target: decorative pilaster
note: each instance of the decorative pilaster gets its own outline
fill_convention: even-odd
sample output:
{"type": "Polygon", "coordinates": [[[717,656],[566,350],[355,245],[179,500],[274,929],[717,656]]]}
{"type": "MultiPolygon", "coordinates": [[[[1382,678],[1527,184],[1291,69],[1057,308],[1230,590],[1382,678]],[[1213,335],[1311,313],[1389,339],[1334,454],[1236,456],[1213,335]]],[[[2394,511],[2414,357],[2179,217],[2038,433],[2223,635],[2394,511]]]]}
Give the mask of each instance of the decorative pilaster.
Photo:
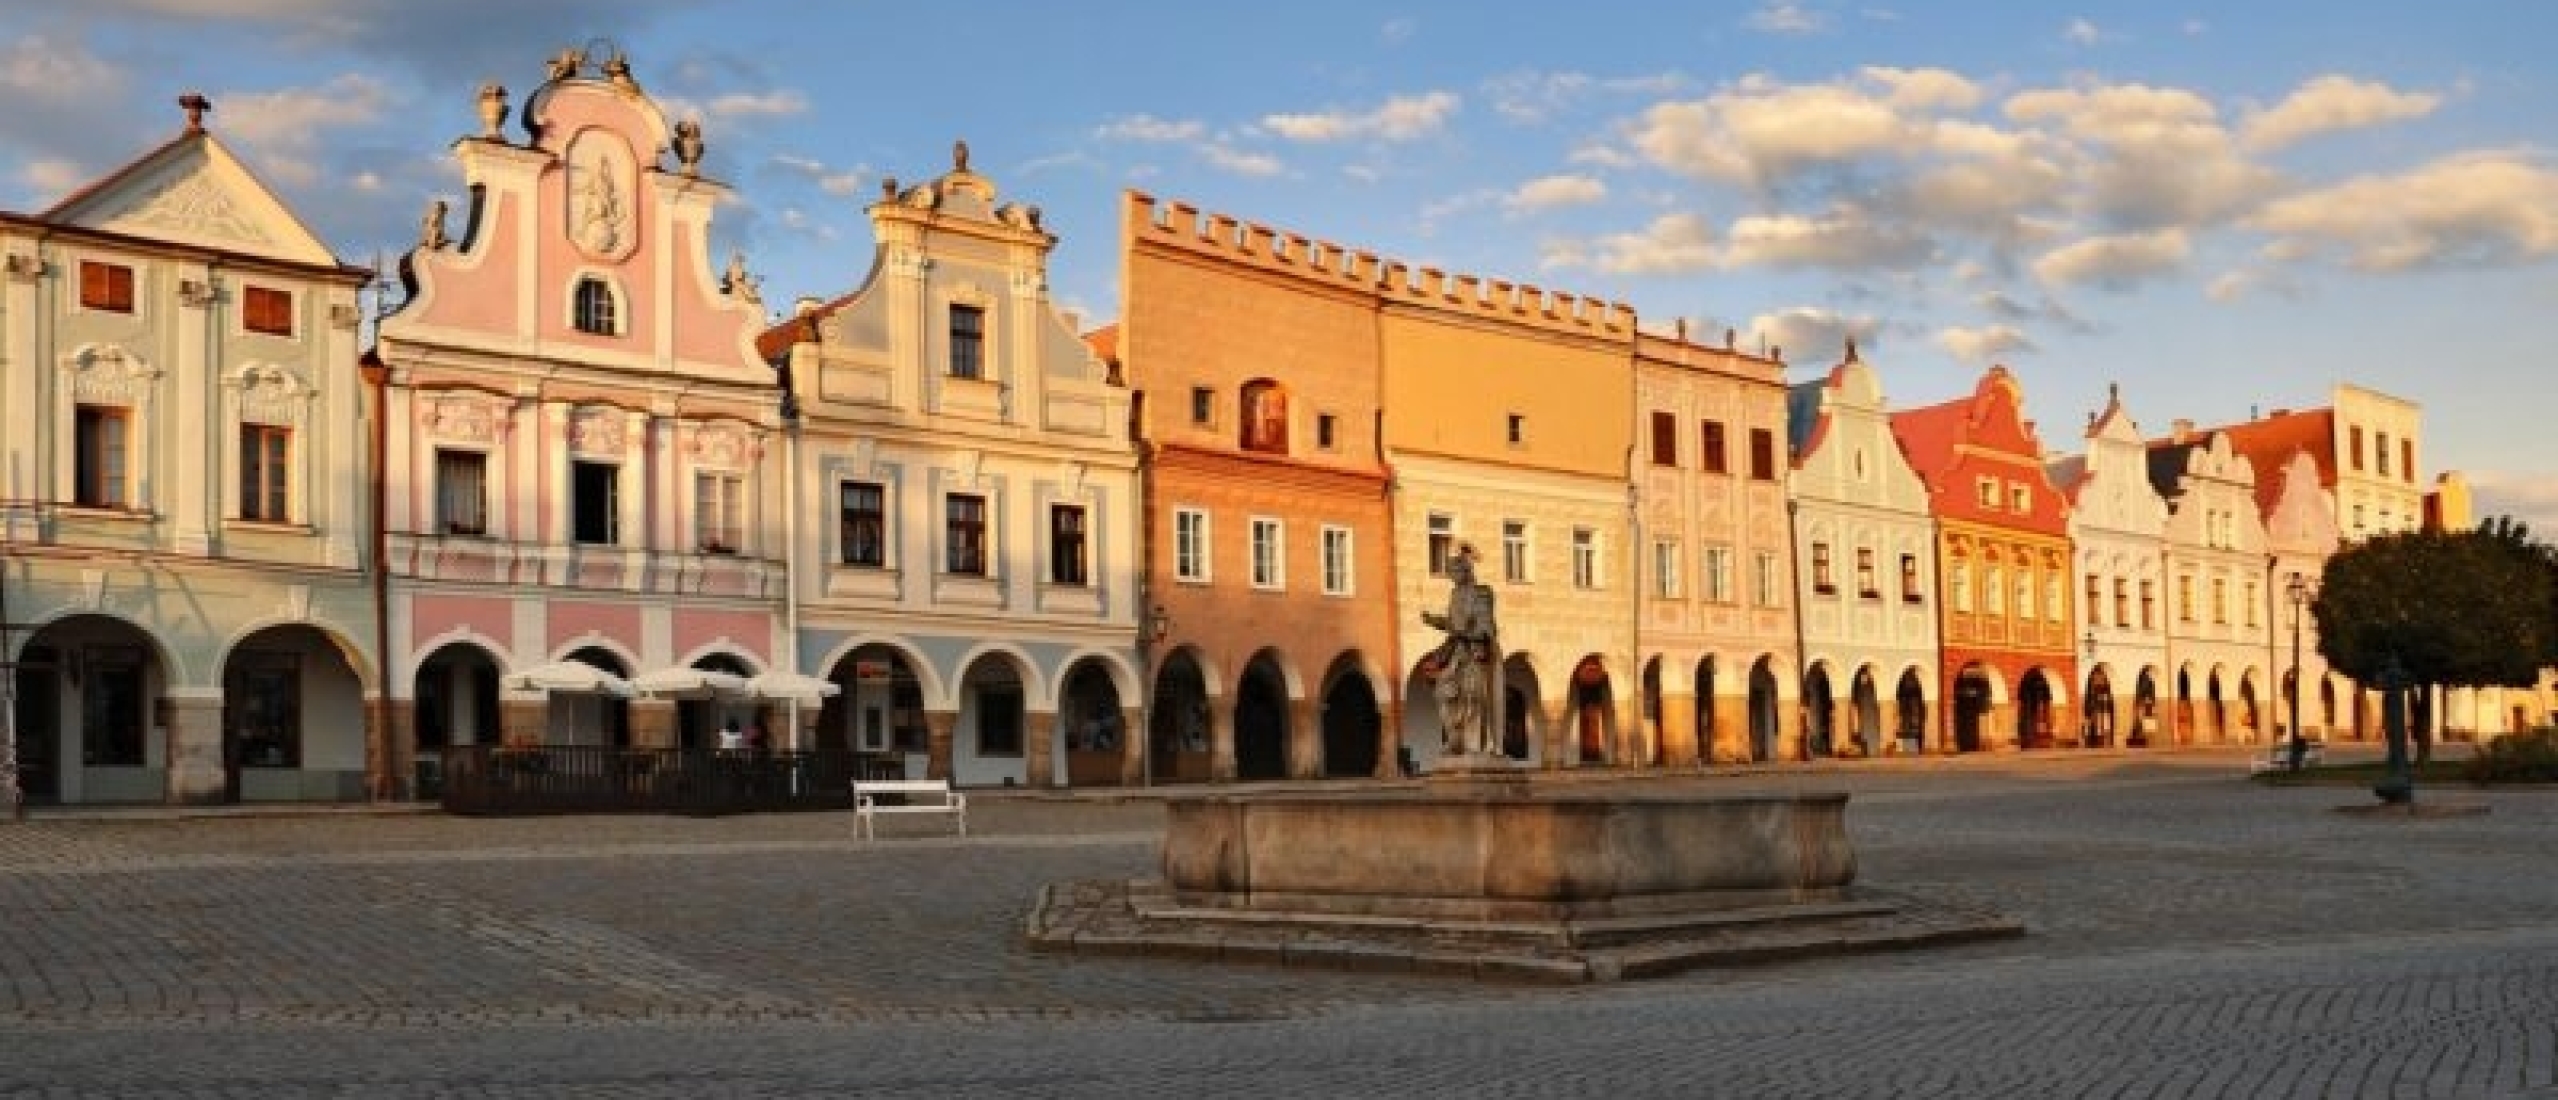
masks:
{"type": "Polygon", "coordinates": [[[953,750],[958,711],[928,710],[924,714],[927,730],[927,772],[925,778],[948,779],[952,776],[953,750]]]}
{"type": "Polygon", "coordinates": [[[1025,785],[1034,790],[1058,786],[1055,756],[1056,713],[1052,711],[1025,711],[1024,718],[1025,785]]]}

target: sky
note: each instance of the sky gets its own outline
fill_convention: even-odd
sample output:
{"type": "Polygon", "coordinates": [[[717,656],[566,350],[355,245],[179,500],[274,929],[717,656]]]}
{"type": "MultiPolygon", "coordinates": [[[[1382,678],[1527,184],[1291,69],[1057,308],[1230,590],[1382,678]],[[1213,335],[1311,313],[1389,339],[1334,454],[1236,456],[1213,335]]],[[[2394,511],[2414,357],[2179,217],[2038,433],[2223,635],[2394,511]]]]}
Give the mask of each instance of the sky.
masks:
{"type": "Polygon", "coordinates": [[[1817,378],[1852,335],[1899,407],[1963,396],[1992,362],[2016,372],[2047,448],[2071,452],[2113,383],[2146,434],[2322,404],[2346,380],[2421,403],[2428,476],[2460,469],[2477,489],[2481,515],[2512,514],[2558,536],[2558,362],[2542,361],[2558,297],[2558,73],[2558,4],[2507,2],[1820,2],[1546,4],[985,0],[965,5],[726,0],[0,0],[0,207],[33,212],[177,133],[181,92],[211,96],[210,126],[350,262],[407,247],[427,201],[461,197],[450,142],[475,130],[475,90],[494,79],[524,97],[558,48],[607,40],[669,113],[703,122],[707,172],[737,189],[717,223],[719,257],[742,250],[775,307],[860,286],[875,247],[864,212],[884,175],[918,181],[947,171],[955,139],[1009,200],[1039,205],[1060,241],[1050,267],[1051,298],[1096,325],[1116,314],[1119,192],[1129,188],[1408,261],[1625,303],[1645,320],[1783,350],[1793,381],[1817,378]]]}

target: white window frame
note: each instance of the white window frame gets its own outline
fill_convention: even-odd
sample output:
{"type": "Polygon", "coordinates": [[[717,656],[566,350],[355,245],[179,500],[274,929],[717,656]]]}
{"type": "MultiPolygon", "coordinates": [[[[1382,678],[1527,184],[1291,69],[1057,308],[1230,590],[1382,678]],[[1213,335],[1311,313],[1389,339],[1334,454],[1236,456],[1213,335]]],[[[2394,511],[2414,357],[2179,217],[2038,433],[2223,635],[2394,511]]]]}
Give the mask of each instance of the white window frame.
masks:
{"type": "Polygon", "coordinates": [[[1212,579],[1210,547],[1211,517],[1207,510],[1191,507],[1176,507],[1173,517],[1174,575],[1176,580],[1195,583],[1209,583],[1212,579]]]}
{"type": "Polygon", "coordinates": [[[1321,581],[1325,595],[1346,596],[1355,595],[1355,540],[1352,528],[1336,525],[1325,525],[1320,528],[1322,576],[1321,581]]]}
{"type": "Polygon", "coordinates": [[[738,471],[712,468],[698,468],[694,471],[691,507],[694,546],[697,552],[743,554],[747,551],[745,540],[748,528],[745,501],[745,478],[738,471]]]}
{"type": "Polygon", "coordinates": [[[1594,590],[1600,588],[1604,581],[1598,531],[1587,527],[1576,527],[1573,533],[1573,566],[1575,588],[1594,590]]]}
{"type": "Polygon", "coordinates": [[[1528,521],[1505,519],[1502,524],[1503,556],[1503,578],[1507,583],[1524,584],[1532,582],[1532,550],[1528,521]]]}
{"type": "Polygon", "coordinates": [[[1276,591],[1285,589],[1285,522],[1275,517],[1253,516],[1248,521],[1251,583],[1255,589],[1276,591]]]}
{"type": "Polygon", "coordinates": [[[1432,511],[1426,517],[1425,563],[1427,574],[1432,577],[1447,577],[1447,563],[1454,553],[1457,542],[1455,517],[1451,513],[1432,511]]]}
{"type": "Polygon", "coordinates": [[[1680,563],[1682,549],[1676,540],[1660,539],[1653,542],[1654,597],[1670,601],[1680,598],[1682,589],[1680,563]]]}
{"type": "Polygon", "coordinates": [[[1772,608],[1782,606],[1781,586],[1778,582],[1779,557],[1774,552],[1760,551],[1754,555],[1754,584],[1757,607],[1772,608]]]}
{"type": "Polygon", "coordinates": [[[1711,602],[1725,604],[1734,602],[1734,592],[1732,562],[1732,548],[1727,545],[1716,544],[1705,547],[1702,556],[1702,574],[1703,598],[1711,602]]]}

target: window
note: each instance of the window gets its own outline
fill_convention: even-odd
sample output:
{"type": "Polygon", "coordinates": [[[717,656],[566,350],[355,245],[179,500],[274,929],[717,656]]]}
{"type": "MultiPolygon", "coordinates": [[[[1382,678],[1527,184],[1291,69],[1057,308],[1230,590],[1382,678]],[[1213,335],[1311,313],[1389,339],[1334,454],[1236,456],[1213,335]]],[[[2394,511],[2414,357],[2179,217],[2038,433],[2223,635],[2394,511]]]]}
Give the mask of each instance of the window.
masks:
{"type": "Polygon", "coordinates": [[[245,766],[267,768],[297,768],[301,766],[300,682],[298,657],[290,653],[243,651],[234,658],[225,677],[223,694],[238,762],[245,766]]]}
{"type": "Polygon", "coordinates": [[[1526,418],[1523,414],[1512,413],[1507,416],[1506,438],[1508,443],[1515,446],[1524,444],[1526,431],[1526,418]]]}
{"type": "Polygon", "coordinates": [[[1864,598],[1879,598],[1880,593],[1876,569],[1875,551],[1870,547],[1858,547],[1857,552],[1857,580],[1859,595],[1864,598]]]}
{"type": "Polygon", "coordinates": [[[2260,589],[2255,581],[2249,579],[2244,586],[2243,615],[2245,628],[2254,629],[2259,628],[2261,620],[2259,614],[2260,596],[2260,589]]]}
{"type": "Polygon", "coordinates": [[[126,408],[84,404],[76,407],[73,502],[82,505],[100,507],[123,507],[128,503],[127,472],[129,412],[126,408]]]}
{"type": "Polygon", "coordinates": [[[1755,555],[1753,577],[1756,601],[1759,606],[1774,608],[1782,605],[1778,580],[1779,561],[1776,554],[1763,551],[1755,555]]]}
{"type": "Polygon", "coordinates": [[[1288,452],[1288,427],[1287,394],[1277,384],[1266,381],[1256,381],[1246,385],[1242,390],[1243,436],[1239,444],[1246,450],[1283,454],[1288,452]]]}
{"type": "Polygon", "coordinates": [[[242,300],[242,317],[244,326],[249,332],[286,337],[293,335],[293,296],[288,290],[251,286],[244,289],[242,300]]]}
{"type": "Polygon", "coordinates": [[[273,425],[249,424],[241,426],[239,458],[241,476],[240,519],[281,523],[289,521],[288,464],[291,430],[273,425]]]}
{"type": "Polygon", "coordinates": [[[1280,520],[1254,517],[1250,522],[1249,536],[1250,541],[1251,581],[1255,588],[1276,589],[1284,586],[1284,527],[1280,520]]]}
{"type": "Polygon", "coordinates": [[[1672,467],[1678,465],[1676,444],[1677,420],[1675,413],[1664,411],[1653,411],[1651,415],[1651,461],[1655,466],[1672,467]]]}
{"type": "Polygon", "coordinates": [[[983,576],[987,574],[986,533],[986,502],[984,496],[972,494],[950,494],[945,498],[946,548],[945,571],[952,574],[983,576]]]}
{"type": "Polygon", "coordinates": [[[2130,624],[2129,615],[2129,584],[2124,578],[2115,578],[2112,585],[2114,613],[2114,625],[2119,628],[2128,628],[2130,624]]]}
{"type": "Polygon", "coordinates": [[[1572,553],[1574,585],[1582,589],[1594,589],[1598,587],[1599,562],[1596,531],[1588,528],[1575,528],[1573,532],[1572,553]]]}
{"type": "Polygon", "coordinates": [[[1731,549],[1727,546],[1706,546],[1702,559],[1703,577],[1703,597],[1710,602],[1731,603],[1734,596],[1731,549]]]}
{"type": "Polygon", "coordinates": [[[134,311],[134,271],[128,266],[83,260],[79,265],[80,279],[80,304],[83,309],[130,314],[134,311]]]}
{"type": "Polygon", "coordinates": [[[1816,592],[1824,595],[1834,593],[1836,588],[1832,572],[1831,549],[1827,542],[1814,542],[1811,547],[1811,563],[1813,586],[1816,592]]]}
{"type": "Polygon", "coordinates": [[[1353,532],[1346,527],[1326,526],[1321,530],[1322,576],[1323,591],[1328,595],[1351,595],[1354,590],[1353,532]]]}
{"type": "Polygon", "coordinates": [[[1656,599],[1677,599],[1680,595],[1680,547],[1674,540],[1656,540],[1653,545],[1655,556],[1653,567],[1656,599]]]}
{"type": "Polygon", "coordinates": [[[2195,588],[2191,575],[2177,577],[2177,615],[2180,622],[2193,623],[2196,617],[2195,606],[2195,588]]]}
{"type": "Polygon", "coordinates": [[[2092,616],[2096,610],[2103,606],[2103,582],[2099,575],[2091,573],[2086,576],[2086,586],[2082,606],[2092,616]]]}
{"type": "Polygon", "coordinates": [[[2002,567],[1991,566],[1985,569],[1982,588],[1982,612],[1989,615],[2006,615],[2006,576],[2002,567]]]}
{"type": "Polygon", "coordinates": [[[1728,453],[1726,443],[1725,425],[1721,421],[1707,420],[1702,423],[1700,464],[1704,472],[1712,474],[1728,474],[1728,453]]]}
{"type": "Polygon", "coordinates": [[[1337,416],[1329,413],[1321,413],[1316,416],[1316,441],[1319,449],[1329,451],[1337,448],[1337,416]]]}
{"type": "Polygon", "coordinates": [[[2211,590],[2212,612],[2212,622],[2217,625],[2227,625],[2229,621],[2228,606],[2228,584],[2226,578],[2212,578],[2211,590]]]}
{"type": "Polygon", "coordinates": [[[2400,442],[2400,472],[2403,480],[2411,484],[2416,481],[2416,464],[2412,439],[2402,438],[2400,442]]]}
{"type": "Polygon", "coordinates": [[[1214,425],[1216,402],[1216,391],[1209,387],[1193,387],[1191,394],[1191,421],[1196,426],[1209,427],[1214,425]]]}
{"type": "Polygon", "coordinates": [[[2353,505],[2352,524],[2354,533],[2358,537],[2364,533],[2367,527],[2366,506],[2362,504],[2353,505]]]}
{"type": "Polygon", "coordinates": [[[1981,477],[1976,480],[1976,496],[1979,505],[1986,509],[1997,509],[2000,503],[1999,486],[1995,478],[1981,477]]]}
{"type": "Polygon", "coordinates": [[[1050,582],[1061,585],[1081,586],[1088,583],[1088,542],[1086,522],[1086,510],[1083,506],[1058,504],[1050,506],[1049,540],[1050,582]]]}
{"type": "Polygon", "coordinates": [[[1899,557],[1903,601],[1911,603],[1922,602],[1923,593],[1917,556],[1913,554],[1904,554],[1899,557]]]}
{"type": "Polygon", "coordinates": [[[608,545],[618,542],[618,465],[584,461],[573,461],[572,466],[572,540],[579,543],[608,545]]]}
{"type": "Polygon", "coordinates": [[[2045,617],[2055,623],[2066,622],[2069,618],[2064,598],[2062,577],[2056,573],[2046,574],[2044,581],[2044,601],[2042,609],[2045,617]]]}
{"type": "Polygon", "coordinates": [[[1503,576],[1505,581],[1512,583],[1526,583],[1529,579],[1530,551],[1528,525],[1522,520],[1505,520],[1503,524],[1503,576]]]}
{"type": "Polygon", "coordinates": [[[953,378],[978,379],[983,377],[984,309],[974,306],[954,304],[948,309],[949,373],[953,378]]]}
{"type": "Polygon", "coordinates": [[[2377,473],[2383,477],[2391,476],[2391,468],[2392,458],[2389,435],[2384,431],[2375,434],[2374,447],[2374,455],[2377,473]]]}
{"type": "Polygon", "coordinates": [[[1952,610],[1959,613],[1971,613],[1971,569],[1968,563],[1958,560],[1946,575],[1949,588],[1948,598],[1952,610]]]}
{"type": "Polygon", "coordinates": [[[611,287],[601,279],[589,276],[581,279],[574,289],[572,323],[578,331],[600,335],[615,335],[619,333],[617,304],[611,287]]]}
{"type": "Polygon", "coordinates": [[[2140,590],[2140,627],[2144,630],[2156,629],[2154,581],[2145,579],[2139,582],[2140,590]]]}
{"type": "Polygon", "coordinates": [[[696,545],[703,553],[735,553],[742,550],[742,480],[733,474],[697,473],[695,480],[695,511],[696,545]]]}
{"type": "Polygon", "coordinates": [[[2357,472],[2364,470],[2365,466],[2363,429],[2359,426],[2350,426],[2349,431],[2350,467],[2357,472]]]}
{"type": "Polygon", "coordinates": [[[1767,481],[1776,481],[1776,466],[1774,436],[1770,429],[1755,428],[1750,431],[1750,452],[1751,476],[1754,480],[1767,481]]]}
{"type": "Polygon", "coordinates": [[[2009,487],[2012,511],[2022,514],[2032,512],[2032,497],[2030,487],[2020,483],[2011,483],[2009,487]]]}
{"type": "Polygon", "coordinates": [[[874,483],[846,481],[839,483],[839,559],[843,565],[876,568],[885,566],[885,530],[884,487],[874,483]]]}
{"type": "Polygon", "coordinates": [[[1427,565],[1429,576],[1442,577],[1447,576],[1447,566],[1454,547],[1454,520],[1450,514],[1433,512],[1427,516],[1427,565]]]}
{"type": "Polygon", "coordinates": [[[1024,704],[1022,691],[1017,683],[981,685],[976,692],[976,722],[979,754],[984,756],[1015,757],[1022,755],[1022,737],[1024,704]]]}
{"type": "Polygon", "coordinates": [[[1195,509],[1184,508],[1176,510],[1174,518],[1174,565],[1176,578],[1185,581],[1205,581],[1209,579],[1208,537],[1209,531],[1209,517],[1206,512],[1195,509]]]}
{"type": "Polygon", "coordinates": [[[486,533],[485,477],[486,455],[475,451],[438,450],[435,455],[437,530],[444,534],[481,535],[486,533]]]}

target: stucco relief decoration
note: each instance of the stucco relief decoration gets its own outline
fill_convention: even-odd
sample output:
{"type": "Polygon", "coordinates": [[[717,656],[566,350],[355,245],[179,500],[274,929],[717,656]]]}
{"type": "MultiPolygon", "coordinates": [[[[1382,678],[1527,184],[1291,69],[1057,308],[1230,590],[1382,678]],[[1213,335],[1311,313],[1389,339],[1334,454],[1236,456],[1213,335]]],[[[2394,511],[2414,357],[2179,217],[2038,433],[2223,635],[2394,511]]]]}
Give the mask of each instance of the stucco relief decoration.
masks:
{"type": "Polygon", "coordinates": [[[302,409],[315,396],[310,386],[286,367],[272,364],[251,364],[242,368],[233,379],[240,396],[239,412],[243,422],[290,426],[298,421],[302,409]]]}
{"type": "Polygon", "coordinates": [[[259,243],[272,243],[272,238],[264,229],[238,212],[228,194],[201,173],[181,176],[160,186],[146,197],[133,213],[120,220],[134,225],[173,230],[190,234],[259,243]]]}
{"type": "Polygon", "coordinates": [[[624,452],[624,413],[616,408],[580,410],[571,417],[568,427],[568,442],[572,451],[589,455],[618,456],[624,452]]]}
{"type": "Polygon", "coordinates": [[[463,442],[491,442],[504,430],[486,400],[462,396],[446,396],[429,401],[421,411],[421,425],[431,435],[440,439],[463,442]]]}
{"type": "Polygon", "coordinates": [[[567,201],[567,229],[572,241],[584,252],[595,258],[617,258],[627,253],[634,239],[627,166],[633,162],[617,137],[592,130],[579,136],[571,145],[568,160],[567,201]]]}
{"type": "Polygon", "coordinates": [[[158,373],[120,347],[110,345],[102,347],[81,347],[64,360],[63,370],[69,377],[69,387],[75,400],[111,404],[137,404],[144,398],[158,373]]]}
{"type": "Polygon", "coordinates": [[[689,455],[698,463],[705,466],[735,468],[752,463],[760,452],[744,429],[735,424],[713,423],[693,426],[690,432],[689,455]]]}

